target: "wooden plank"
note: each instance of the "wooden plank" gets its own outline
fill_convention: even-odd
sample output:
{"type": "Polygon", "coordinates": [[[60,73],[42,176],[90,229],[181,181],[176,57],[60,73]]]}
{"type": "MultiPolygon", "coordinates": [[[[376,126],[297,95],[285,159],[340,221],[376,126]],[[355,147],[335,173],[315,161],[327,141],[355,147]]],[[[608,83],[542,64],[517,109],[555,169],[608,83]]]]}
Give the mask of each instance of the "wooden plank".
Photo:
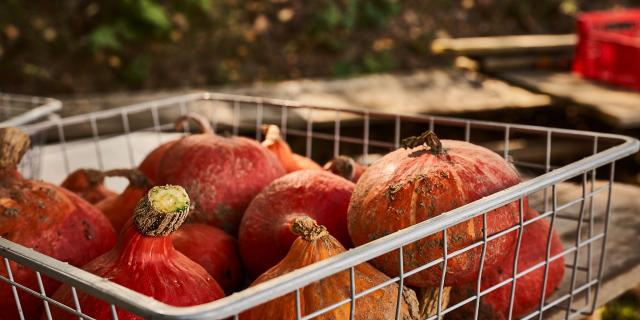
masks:
{"type": "MultiPolygon", "coordinates": [[[[238,93],[294,100],[314,105],[340,106],[388,112],[401,112],[405,114],[457,114],[509,108],[527,108],[548,106],[550,102],[549,96],[529,92],[500,80],[484,77],[478,74],[466,73],[459,70],[443,69],[432,69],[428,70],[420,70],[407,74],[378,74],[361,76],[347,79],[329,80],[301,80],[281,82],[272,85],[256,86],[249,88],[243,88],[233,91],[238,93]]],[[[335,115],[331,114],[325,121],[334,121],[335,115]]],[[[318,118],[313,121],[324,121],[318,118]]]]}
{"type": "Polygon", "coordinates": [[[432,42],[431,47],[431,51],[436,54],[451,53],[461,55],[480,56],[500,54],[509,54],[538,52],[561,51],[572,51],[577,42],[577,36],[574,34],[564,34],[562,35],[528,35],[506,36],[484,37],[461,38],[451,39],[437,39],[432,42]]]}
{"type": "Polygon", "coordinates": [[[606,121],[619,128],[633,128],[640,127],[640,92],[618,87],[610,86],[600,83],[584,79],[567,72],[535,71],[530,70],[520,71],[504,71],[496,73],[497,76],[507,81],[533,91],[547,94],[558,99],[578,104],[597,112],[606,121]]]}
{"type": "MultiPolygon", "coordinates": [[[[513,108],[531,108],[547,106],[552,102],[549,96],[542,94],[537,94],[499,80],[451,69],[417,70],[408,74],[376,74],[336,80],[304,80],[286,81],[269,84],[258,84],[237,88],[223,87],[211,89],[214,91],[293,100],[313,105],[354,108],[388,112],[401,112],[405,114],[456,114],[513,108]]],[[[60,97],[64,104],[62,116],[66,116],[107,109],[134,103],[184,94],[192,91],[169,91],[126,93],[119,93],[81,97],[60,97]]],[[[101,121],[100,133],[105,134],[121,130],[122,125],[120,116],[101,121]]],[[[135,130],[149,126],[150,114],[131,114],[130,129],[135,130]]],[[[314,123],[335,122],[336,112],[314,112],[312,115],[314,123]]],[[[91,135],[91,127],[87,126],[77,126],[65,133],[71,138],[79,138],[91,135]]],[[[309,116],[306,112],[298,114],[291,112],[288,124],[292,126],[303,125],[309,116]]],[[[166,123],[175,117],[175,108],[160,110],[160,123],[166,123]]],[[[203,106],[190,105],[190,109],[200,112],[212,112],[212,108],[207,108],[206,103],[199,103],[203,106]]],[[[279,114],[269,114],[265,112],[263,122],[279,122],[279,114]]],[[[241,118],[248,122],[252,121],[255,116],[255,110],[247,110],[247,114],[241,114],[241,118]]],[[[231,113],[215,114],[221,122],[230,121],[231,113]]],[[[353,114],[341,113],[341,120],[345,121],[356,118],[353,114]]],[[[50,136],[55,140],[57,133],[54,129],[50,136]]],[[[213,114],[206,114],[212,118],[213,114]]]]}

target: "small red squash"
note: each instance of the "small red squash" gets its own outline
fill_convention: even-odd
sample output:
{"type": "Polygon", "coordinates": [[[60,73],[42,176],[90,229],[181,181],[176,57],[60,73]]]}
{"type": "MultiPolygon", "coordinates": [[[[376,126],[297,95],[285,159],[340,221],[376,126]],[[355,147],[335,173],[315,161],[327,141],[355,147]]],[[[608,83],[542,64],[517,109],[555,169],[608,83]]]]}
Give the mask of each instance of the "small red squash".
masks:
{"type": "MultiPolygon", "coordinates": [[[[363,174],[357,184],[351,200],[348,216],[349,233],[355,245],[360,245],[382,237],[404,228],[433,217],[519,183],[520,177],[513,167],[497,154],[487,149],[463,141],[445,140],[441,141],[430,131],[418,137],[407,138],[403,142],[405,147],[392,152],[373,163],[363,174]]],[[[405,270],[411,270],[443,256],[443,236],[440,232],[403,247],[405,270]]],[[[463,283],[477,278],[481,256],[481,248],[477,247],[464,253],[448,259],[446,281],[447,286],[463,283]]],[[[448,228],[448,251],[453,252],[482,239],[482,216],[448,228]]],[[[514,225],[519,219],[518,202],[491,211],[487,218],[489,236],[514,225]]],[[[489,270],[499,264],[513,245],[516,237],[513,231],[488,243],[484,266],[489,270]]],[[[439,286],[442,268],[438,265],[407,278],[406,283],[420,287],[439,286]]],[[[392,252],[372,260],[374,265],[389,275],[398,275],[398,252],[392,252]]]]}
{"type": "MultiPolygon", "coordinates": [[[[158,179],[161,184],[174,184],[183,185],[196,205],[190,219],[196,222],[209,224],[220,228],[233,235],[237,234],[237,230],[241,217],[250,201],[268,184],[275,179],[286,173],[275,156],[256,141],[242,137],[222,137],[210,132],[205,132],[184,137],[171,146],[165,153],[161,160],[158,172],[158,179]]],[[[187,117],[200,123],[208,121],[197,114],[189,114],[187,117]]]]}
{"type": "MultiPolygon", "coordinates": [[[[542,219],[525,226],[518,257],[518,272],[522,272],[545,260],[550,226],[548,220],[542,219]]],[[[513,308],[513,318],[519,318],[524,316],[539,307],[544,280],[545,266],[540,267],[517,279],[513,308]]],[[[480,301],[479,319],[508,319],[512,284],[509,283],[483,296],[480,301]]],[[[485,270],[480,290],[485,290],[505,280],[512,278],[513,274],[513,265],[515,250],[511,250],[507,256],[500,265],[493,269],[485,270]]],[[[544,295],[546,300],[559,285],[564,275],[564,256],[553,261],[549,264],[546,288],[544,295]]],[[[455,304],[476,294],[476,282],[454,287],[451,292],[451,302],[455,304]]],[[[473,318],[475,314],[475,300],[456,310],[449,316],[453,319],[466,319],[473,318]]],[[[551,238],[551,246],[550,257],[559,254],[564,250],[563,245],[558,235],[554,231],[551,238]]],[[[540,214],[532,208],[525,212],[525,221],[535,218],[540,214]]]]}
{"type": "MultiPolygon", "coordinates": [[[[199,265],[180,253],[173,247],[171,235],[184,221],[188,213],[190,203],[187,193],[180,186],[160,186],[152,188],[136,207],[132,223],[128,224],[116,247],[83,267],[87,271],[168,304],[178,306],[188,306],[206,303],[223,297],[224,293],[214,279],[199,265]]],[[[111,319],[111,306],[104,301],[79,291],[78,299],[84,313],[96,319],[111,319]]],[[[68,306],[74,306],[71,288],[63,284],[52,297],[68,306]]],[[[54,319],[73,319],[78,318],[59,308],[54,307],[51,311],[54,319]]],[[[119,320],[144,319],[119,308],[117,314],[119,320]]]]}
{"type": "Polygon", "coordinates": [[[305,216],[311,217],[328,228],[331,233],[346,247],[352,247],[347,228],[347,211],[354,184],[343,178],[324,171],[310,170],[301,170],[286,175],[274,181],[255,197],[247,209],[241,223],[239,234],[241,256],[250,275],[255,277],[273,266],[285,256],[296,237],[290,231],[291,225],[296,217],[305,216]]]}
{"type": "MultiPolygon", "coordinates": [[[[344,252],[345,248],[327,232],[326,228],[318,225],[311,219],[307,217],[298,217],[291,226],[291,231],[298,237],[292,245],[285,258],[254,281],[253,286],[322,260],[326,259],[344,252]]],[[[350,270],[345,270],[310,284],[300,290],[300,313],[304,316],[350,297],[350,270]]],[[[364,320],[387,319],[396,319],[396,304],[399,289],[396,282],[356,299],[355,312],[352,319],[364,320]]],[[[239,319],[246,320],[254,320],[277,319],[281,320],[296,319],[296,298],[293,292],[253,308],[241,314],[239,319]]],[[[357,294],[390,279],[367,263],[363,263],[356,266],[354,272],[355,287],[357,294]]],[[[407,320],[418,319],[418,304],[414,292],[404,286],[400,303],[399,319],[407,320]]],[[[340,319],[350,319],[350,304],[346,303],[313,319],[319,320],[340,319]]]]}
{"type": "Polygon", "coordinates": [[[341,156],[336,157],[325,164],[323,167],[324,170],[331,172],[353,182],[357,182],[366,169],[366,167],[358,163],[352,158],[344,155],[339,155],[341,156]]]}
{"type": "Polygon", "coordinates": [[[135,208],[140,200],[148,191],[152,186],[149,180],[141,171],[134,169],[116,169],[107,171],[102,174],[108,177],[124,177],[129,180],[129,184],[125,190],[120,194],[114,197],[104,199],[95,205],[109,220],[118,234],[122,229],[127,221],[132,217],[135,208]]]}
{"type": "MultiPolygon", "coordinates": [[[[30,248],[59,260],[64,261],[76,266],[80,266],[112,248],[116,238],[114,231],[109,222],[97,209],[83,199],[68,190],[46,182],[24,179],[17,170],[17,166],[30,143],[28,136],[17,128],[1,128],[0,133],[0,236],[6,239],[30,248]]],[[[0,282],[0,319],[19,319],[11,287],[4,282],[0,282]]],[[[40,291],[35,272],[31,269],[10,261],[10,266],[15,281],[38,292],[40,291]]],[[[43,308],[42,300],[18,289],[22,309],[27,320],[39,317],[43,308]]],[[[43,285],[46,293],[50,294],[60,285],[57,281],[42,275],[43,285]]],[[[7,277],[7,271],[3,266],[0,270],[0,275],[7,277]]]]}
{"type": "Polygon", "coordinates": [[[239,255],[237,240],[221,230],[211,226],[203,224],[193,223],[195,224],[186,224],[172,234],[174,247],[183,254],[200,265],[217,281],[227,294],[234,292],[241,284],[243,280],[242,268],[239,255]]]}
{"type": "Polygon", "coordinates": [[[299,170],[308,169],[320,170],[323,168],[312,160],[301,155],[293,153],[287,142],[283,140],[278,126],[274,125],[265,125],[264,128],[265,139],[261,144],[272,152],[278,159],[287,173],[299,170]]]}
{"type": "Polygon", "coordinates": [[[61,186],[75,193],[92,204],[94,204],[104,199],[116,196],[116,192],[109,190],[104,185],[104,177],[99,170],[89,169],[78,169],[67,176],[61,184],[61,186]]]}

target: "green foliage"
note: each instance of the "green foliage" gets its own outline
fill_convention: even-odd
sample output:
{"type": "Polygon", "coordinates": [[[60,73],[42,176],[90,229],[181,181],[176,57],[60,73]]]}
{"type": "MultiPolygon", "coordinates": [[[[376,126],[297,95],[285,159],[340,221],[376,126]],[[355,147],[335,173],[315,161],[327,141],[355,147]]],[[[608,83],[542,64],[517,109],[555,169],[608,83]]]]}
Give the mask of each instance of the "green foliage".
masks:
{"type": "Polygon", "coordinates": [[[320,36],[331,34],[336,35],[335,32],[343,34],[348,34],[354,31],[366,28],[377,28],[385,25],[391,17],[400,11],[400,4],[393,0],[322,0],[314,2],[314,10],[311,10],[312,14],[311,21],[311,33],[320,36]]]}
{"type": "Polygon", "coordinates": [[[366,53],[363,59],[363,64],[366,72],[373,73],[386,71],[390,70],[394,67],[395,63],[392,55],[387,51],[376,53],[366,53]]]}
{"type": "Polygon", "coordinates": [[[571,32],[575,25],[574,17],[577,12],[631,4],[640,0],[551,0],[529,1],[503,0],[443,0],[421,1],[378,0],[116,0],[54,1],[44,0],[0,0],[0,80],[2,89],[42,94],[96,91],[103,90],[181,86],[200,86],[304,77],[349,76],[363,73],[418,68],[439,64],[437,58],[429,57],[428,44],[437,34],[448,34],[453,37],[511,34],[571,32]]]}
{"type": "Polygon", "coordinates": [[[152,0],[117,0],[107,3],[104,9],[105,14],[101,22],[89,33],[89,43],[93,51],[110,50],[119,51],[125,43],[146,43],[151,40],[164,39],[171,28],[171,23],[168,18],[163,7],[152,0]]]}
{"type": "Polygon", "coordinates": [[[121,48],[122,44],[119,38],[117,31],[113,26],[104,25],[96,28],[89,36],[89,40],[91,47],[95,50],[100,50],[107,49],[118,50],[121,48]]]}

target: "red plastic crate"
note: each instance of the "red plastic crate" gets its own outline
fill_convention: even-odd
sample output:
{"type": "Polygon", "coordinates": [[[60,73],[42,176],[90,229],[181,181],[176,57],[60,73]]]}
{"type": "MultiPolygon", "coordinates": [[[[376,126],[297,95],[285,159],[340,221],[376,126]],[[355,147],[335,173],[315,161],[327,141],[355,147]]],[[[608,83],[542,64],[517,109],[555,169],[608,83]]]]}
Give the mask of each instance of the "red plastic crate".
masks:
{"type": "Polygon", "coordinates": [[[640,9],[632,9],[628,10],[593,12],[581,14],[578,18],[577,25],[579,39],[573,65],[573,71],[587,78],[599,80],[640,90],[640,9]]]}

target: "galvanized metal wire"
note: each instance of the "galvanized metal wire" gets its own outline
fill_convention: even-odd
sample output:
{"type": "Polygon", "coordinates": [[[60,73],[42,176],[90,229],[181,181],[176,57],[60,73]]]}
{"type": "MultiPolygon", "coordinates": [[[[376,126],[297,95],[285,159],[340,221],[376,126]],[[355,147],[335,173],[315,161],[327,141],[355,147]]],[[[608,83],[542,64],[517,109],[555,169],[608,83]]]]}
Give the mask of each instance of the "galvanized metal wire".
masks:
{"type": "Polygon", "coordinates": [[[60,110],[63,104],[58,100],[52,98],[48,98],[13,94],[9,94],[0,92],[0,127],[9,126],[18,126],[26,124],[45,117],[60,110]]]}

